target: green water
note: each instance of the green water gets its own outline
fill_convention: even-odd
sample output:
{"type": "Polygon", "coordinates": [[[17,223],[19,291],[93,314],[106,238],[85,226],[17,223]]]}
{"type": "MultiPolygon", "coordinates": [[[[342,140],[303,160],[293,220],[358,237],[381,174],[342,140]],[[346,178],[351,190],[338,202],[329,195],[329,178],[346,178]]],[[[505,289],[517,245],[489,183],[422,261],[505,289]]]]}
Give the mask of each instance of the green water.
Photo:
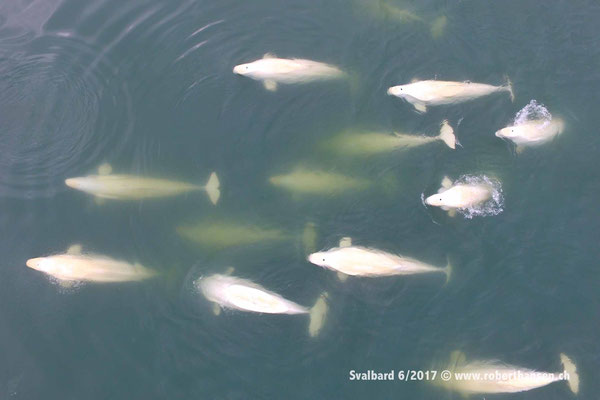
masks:
{"type": "MultiPolygon", "coordinates": [[[[595,399],[600,388],[596,378],[600,361],[599,227],[600,83],[600,4],[594,1],[474,0],[389,1],[419,18],[398,18],[404,14],[384,12],[376,0],[220,1],[190,0],[1,0],[0,11],[0,399],[449,399],[461,396],[424,382],[350,382],[349,371],[429,369],[459,348],[471,359],[491,359],[550,372],[561,370],[559,353],[566,353],[577,363],[581,381],[579,399],[595,399]],[[335,273],[306,262],[302,234],[308,221],[316,225],[318,250],[332,248],[346,235],[359,244],[407,255],[441,267],[450,259],[455,269],[448,285],[436,275],[338,280],[335,273]],[[329,294],[329,314],[319,337],[308,337],[306,316],[256,314],[230,310],[215,317],[210,304],[192,285],[198,277],[223,272],[232,265],[236,275],[258,283],[302,305],[311,305],[324,290],[329,294]],[[96,204],[92,196],[64,186],[65,178],[88,175],[106,161],[118,172],[203,184],[212,170],[221,180],[221,200],[214,207],[201,192],[163,199],[96,204]],[[74,242],[91,251],[158,269],[162,277],[144,282],[63,288],[42,273],[24,266],[29,258],[64,252],[74,242]],[[437,134],[442,119],[449,119],[462,146],[452,151],[442,143],[365,158],[339,157],[323,149],[323,142],[346,130],[437,134]],[[405,101],[386,95],[387,88],[418,78],[503,84],[506,75],[513,81],[516,99],[500,94],[457,105],[435,107],[420,115],[405,101]],[[502,183],[503,204],[498,215],[450,218],[442,210],[423,206],[421,198],[436,192],[444,175],[455,179],[465,174],[490,176],[502,183]],[[260,82],[232,74],[233,66],[260,58],[266,53],[328,62],[349,72],[350,80],[281,86],[276,92],[266,91],[260,82]],[[565,132],[549,144],[517,154],[512,145],[493,136],[534,98],[566,122],[565,132]],[[177,227],[205,220],[236,222],[286,233],[286,239],[236,246],[203,246],[178,236],[177,227]],[[290,172],[299,165],[369,180],[370,188],[338,195],[293,194],[268,182],[270,177],[290,172]],[[430,24],[442,15],[448,17],[445,29],[432,35],[430,24]]],[[[573,399],[565,382],[559,382],[517,395],[476,396],[472,398],[573,399]]]]}

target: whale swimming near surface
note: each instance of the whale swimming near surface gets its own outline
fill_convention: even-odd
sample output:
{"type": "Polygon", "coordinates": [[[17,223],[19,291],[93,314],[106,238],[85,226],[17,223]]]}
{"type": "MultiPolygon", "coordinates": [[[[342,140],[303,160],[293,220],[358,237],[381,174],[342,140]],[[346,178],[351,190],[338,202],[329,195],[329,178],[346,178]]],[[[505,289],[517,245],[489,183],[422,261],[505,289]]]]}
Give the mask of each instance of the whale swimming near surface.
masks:
{"type": "Polygon", "coordinates": [[[132,264],[126,261],[116,260],[106,256],[90,253],[83,253],[80,245],[72,245],[66,253],[34,258],[27,260],[26,265],[30,268],[43,272],[57,279],[60,284],[67,287],[80,282],[109,283],[119,282],[138,281],[144,280],[156,276],[157,272],[147,268],[138,263],[132,264]]]}
{"type": "Polygon", "coordinates": [[[577,394],[579,389],[579,378],[576,366],[570,358],[564,354],[559,355],[564,370],[560,372],[543,372],[521,367],[510,365],[494,360],[486,360],[466,361],[463,353],[456,351],[451,354],[449,366],[444,369],[450,373],[445,377],[438,376],[433,383],[451,390],[456,391],[466,396],[473,394],[488,394],[511,393],[526,391],[542,387],[557,381],[566,380],[572,393],[577,394]]]}
{"type": "Polygon", "coordinates": [[[343,238],[340,242],[339,247],[332,248],[326,251],[317,252],[309,255],[307,260],[313,264],[327,268],[338,272],[338,276],[341,280],[345,280],[349,276],[376,277],[400,275],[408,275],[424,273],[442,273],[446,275],[446,280],[450,278],[452,268],[449,262],[446,267],[442,268],[431,265],[412,258],[390,253],[377,249],[357,246],[353,246],[350,238],[343,238]]]}
{"type": "Polygon", "coordinates": [[[207,248],[216,249],[221,249],[236,246],[250,245],[260,243],[289,241],[301,236],[301,240],[303,244],[305,251],[314,251],[316,239],[316,225],[311,222],[306,223],[303,231],[301,235],[295,235],[280,229],[247,224],[231,220],[206,219],[192,224],[181,225],[176,228],[177,233],[184,238],[207,248]]]}
{"type": "Polygon", "coordinates": [[[368,188],[373,184],[369,181],[362,178],[356,178],[344,175],[338,173],[297,167],[292,172],[282,175],[276,175],[269,178],[269,181],[272,185],[283,188],[291,192],[298,194],[329,195],[338,195],[345,192],[363,190],[368,188]]]}
{"type": "Polygon", "coordinates": [[[262,81],[265,88],[270,91],[276,91],[279,84],[295,84],[326,80],[345,78],[347,74],[335,66],[320,62],[303,59],[291,59],[277,58],[274,54],[266,53],[263,58],[252,62],[238,65],[233,68],[233,73],[243,76],[262,81]]]}
{"type": "Polygon", "coordinates": [[[206,277],[201,277],[194,282],[194,286],[214,305],[213,311],[216,315],[220,314],[221,308],[260,313],[277,314],[308,314],[310,319],[308,331],[311,337],[317,336],[323,325],[327,312],[327,292],[321,295],[312,308],[308,308],[286,299],[280,295],[266,289],[252,281],[224,274],[216,274],[206,277]]]}
{"type": "Polygon", "coordinates": [[[518,124],[506,127],[499,130],[495,133],[497,137],[510,140],[517,145],[517,152],[521,152],[525,147],[536,146],[546,143],[550,141],[563,132],[564,128],[564,121],[559,118],[553,118],[550,120],[531,120],[518,124]]]}
{"type": "Polygon", "coordinates": [[[507,84],[500,86],[495,86],[487,84],[468,82],[470,81],[463,82],[428,80],[418,81],[412,83],[390,87],[387,92],[390,95],[402,98],[413,105],[417,111],[423,113],[427,111],[427,107],[433,106],[462,103],[468,101],[495,93],[502,92],[509,92],[511,100],[515,100],[511,82],[507,78],[507,84]]]}
{"type": "Polygon", "coordinates": [[[453,128],[449,124],[445,119],[441,124],[439,136],[412,135],[397,133],[393,135],[375,132],[367,133],[343,133],[329,140],[325,144],[327,149],[338,154],[349,156],[365,156],[398,150],[405,150],[440,141],[444,143],[451,149],[455,149],[457,143],[453,128]]]}
{"type": "Polygon", "coordinates": [[[456,210],[478,206],[493,198],[494,188],[491,184],[484,180],[472,183],[463,182],[459,183],[453,183],[448,177],[444,177],[440,188],[436,194],[430,196],[425,199],[425,204],[442,208],[452,217],[456,215],[456,210]]]}
{"type": "Polygon", "coordinates": [[[157,178],[147,178],[134,175],[112,174],[112,168],[107,163],[98,168],[98,174],[81,177],[69,178],[65,180],[65,184],[70,187],[93,195],[100,199],[131,200],[137,200],[149,198],[154,198],[175,196],[190,192],[203,190],[207,192],[209,198],[212,204],[216,204],[220,196],[220,184],[216,173],[212,172],[205,186],[157,178]]]}

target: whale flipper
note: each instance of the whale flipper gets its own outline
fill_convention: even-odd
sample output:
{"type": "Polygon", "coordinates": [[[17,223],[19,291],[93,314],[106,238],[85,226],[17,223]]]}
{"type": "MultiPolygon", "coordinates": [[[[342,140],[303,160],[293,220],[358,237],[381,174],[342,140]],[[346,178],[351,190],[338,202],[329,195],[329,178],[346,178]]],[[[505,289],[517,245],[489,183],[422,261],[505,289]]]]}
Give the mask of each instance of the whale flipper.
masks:
{"type": "Polygon", "coordinates": [[[441,188],[446,189],[450,188],[452,186],[453,182],[446,176],[445,175],[441,183],[441,188]]]}
{"type": "Polygon", "coordinates": [[[317,336],[321,329],[326,318],[328,307],[326,300],[328,295],[325,291],[319,298],[314,305],[309,311],[310,322],[309,323],[309,336],[313,337],[317,336]]]}
{"type": "Polygon", "coordinates": [[[67,254],[74,255],[78,255],[82,253],[82,245],[80,244],[72,244],[67,250],[67,254]]]}
{"type": "Polygon", "coordinates": [[[338,272],[337,275],[338,279],[342,282],[345,282],[347,279],[348,277],[349,276],[341,272],[338,272]]]}
{"type": "Polygon", "coordinates": [[[428,110],[427,109],[426,105],[420,102],[417,102],[413,103],[413,105],[418,112],[420,113],[424,113],[428,110]]]}
{"type": "Polygon", "coordinates": [[[344,237],[340,239],[339,243],[339,247],[343,248],[344,247],[348,247],[352,246],[352,238],[350,237],[344,237]]]}
{"type": "Polygon", "coordinates": [[[112,171],[112,167],[111,165],[107,163],[104,163],[98,167],[98,174],[101,175],[109,175],[112,171]]]}
{"type": "Polygon", "coordinates": [[[264,86],[266,90],[271,91],[273,92],[277,90],[277,85],[276,81],[272,80],[265,80],[263,83],[264,86]]]}

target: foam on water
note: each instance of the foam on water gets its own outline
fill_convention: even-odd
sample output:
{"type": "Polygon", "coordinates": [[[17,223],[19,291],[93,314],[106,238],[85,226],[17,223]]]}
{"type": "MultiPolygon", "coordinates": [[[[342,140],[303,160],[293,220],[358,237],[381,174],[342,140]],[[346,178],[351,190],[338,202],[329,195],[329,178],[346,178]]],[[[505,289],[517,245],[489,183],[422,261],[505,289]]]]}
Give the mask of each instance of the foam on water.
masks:
{"type": "Polygon", "coordinates": [[[58,288],[58,292],[62,294],[71,294],[76,292],[80,290],[84,285],[85,287],[85,282],[79,281],[71,281],[66,284],[59,279],[52,276],[48,276],[50,282],[58,288]]]}
{"type": "Polygon", "coordinates": [[[484,184],[489,185],[492,189],[492,197],[484,203],[473,207],[457,209],[464,217],[470,219],[476,216],[492,216],[500,214],[503,210],[503,206],[504,200],[502,192],[501,183],[497,180],[483,175],[479,176],[469,175],[463,175],[456,180],[453,184],[466,184],[477,185],[484,184]]]}
{"type": "Polygon", "coordinates": [[[514,124],[515,126],[523,124],[533,120],[543,120],[545,125],[552,120],[552,115],[548,110],[543,104],[539,104],[535,99],[532,99],[528,105],[527,105],[516,114],[514,120],[514,124]]]}

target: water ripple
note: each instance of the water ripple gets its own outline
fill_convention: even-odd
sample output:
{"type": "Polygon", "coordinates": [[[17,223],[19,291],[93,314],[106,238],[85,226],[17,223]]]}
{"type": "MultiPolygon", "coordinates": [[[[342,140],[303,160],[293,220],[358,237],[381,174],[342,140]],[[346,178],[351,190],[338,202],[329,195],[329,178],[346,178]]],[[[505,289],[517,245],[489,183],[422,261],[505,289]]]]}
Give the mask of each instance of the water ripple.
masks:
{"type": "Polygon", "coordinates": [[[105,58],[98,58],[99,52],[82,41],[72,37],[49,35],[37,38],[16,50],[0,53],[0,109],[3,115],[0,126],[0,196],[25,198],[50,196],[63,188],[64,178],[84,169],[91,168],[101,162],[108,149],[113,153],[119,151],[127,140],[132,129],[131,102],[126,84],[118,78],[117,74],[105,58]]]}

